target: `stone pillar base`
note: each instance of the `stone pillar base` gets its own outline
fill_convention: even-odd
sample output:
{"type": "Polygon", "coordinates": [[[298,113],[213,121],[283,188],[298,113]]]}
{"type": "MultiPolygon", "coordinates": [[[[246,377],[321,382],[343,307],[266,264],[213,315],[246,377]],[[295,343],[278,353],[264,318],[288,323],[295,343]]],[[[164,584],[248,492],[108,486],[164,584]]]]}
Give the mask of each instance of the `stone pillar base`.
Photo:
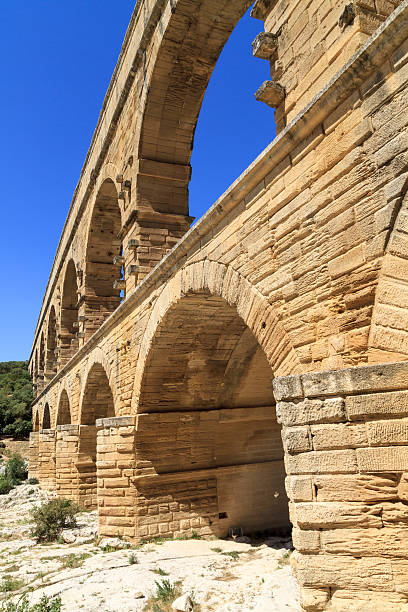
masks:
{"type": "Polygon", "coordinates": [[[278,416],[283,428],[282,435],[286,454],[287,490],[290,501],[294,544],[297,551],[293,556],[295,574],[301,586],[303,609],[309,612],[320,610],[374,611],[408,610],[408,362],[276,378],[274,384],[278,416]]]}
{"type": "Polygon", "coordinates": [[[39,479],[39,432],[31,432],[29,436],[29,457],[28,478],[32,478],[39,479]]]}
{"type": "Polygon", "coordinates": [[[39,432],[38,443],[38,476],[40,485],[43,489],[52,491],[55,490],[55,476],[56,472],[55,465],[55,453],[56,433],[54,429],[44,429],[39,432]]]}
{"type": "Polygon", "coordinates": [[[136,417],[124,416],[97,420],[97,480],[98,512],[98,535],[103,536],[119,536],[131,541],[137,538],[135,526],[137,495],[132,480],[135,474],[135,431],[136,417]]]}

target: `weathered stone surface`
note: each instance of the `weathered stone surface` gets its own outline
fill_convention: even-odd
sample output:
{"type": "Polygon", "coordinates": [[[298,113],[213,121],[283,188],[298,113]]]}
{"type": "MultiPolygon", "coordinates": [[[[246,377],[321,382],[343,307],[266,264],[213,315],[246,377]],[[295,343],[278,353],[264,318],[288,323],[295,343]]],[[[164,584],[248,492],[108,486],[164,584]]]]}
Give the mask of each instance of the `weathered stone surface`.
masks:
{"type": "Polygon", "coordinates": [[[30,440],[30,474],[38,475],[41,484],[90,508],[98,506],[99,534],[137,542],[140,538],[228,535],[230,527],[246,534],[270,528],[289,528],[285,479],[298,552],[294,558],[305,610],[365,609],[369,590],[373,592],[373,611],[382,599],[390,609],[405,605],[408,590],[406,552],[400,534],[406,530],[407,473],[408,315],[407,302],[408,218],[405,199],[408,140],[407,1],[357,5],[353,24],[338,28],[339,7],[328,3],[255,3],[253,15],[264,20],[265,33],[258,38],[256,53],[271,60],[271,79],[261,90],[264,101],[276,107],[277,137],[190,231],[188,204],[191,146],[205,88],[222,46],[249,5],[247,0],[222,3],[151,0],[135,11],[61,238],[37,326],[30,363],[36,395],[33,411],[34,434],[30,440]]]}

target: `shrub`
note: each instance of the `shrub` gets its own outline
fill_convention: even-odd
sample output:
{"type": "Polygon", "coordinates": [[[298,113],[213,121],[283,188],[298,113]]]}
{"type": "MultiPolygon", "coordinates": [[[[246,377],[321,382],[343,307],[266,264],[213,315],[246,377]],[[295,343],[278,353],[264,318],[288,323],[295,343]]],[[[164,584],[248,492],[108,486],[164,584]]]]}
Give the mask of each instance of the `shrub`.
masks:
{"type": "Polygon", "coordinates": [[[75,514],[79,512],[78,506],[69,500],[60,498],[54,499],[31,511],[35,526],[32,532],[32,536],[36,538],[37,542],[52,541],[56,541],[64,528],[71,528],[76,526],[75,514]]]}
{"type": "Polygon", "coordinates": [[[164,603],[168,603],[172,602],[175,598],[177,593],[175,586],[171,584],[169,580],[165,579],[160,583],[155,580],[156,588],[156,599],[161,601],[164,603]]]}
{"type": "Polygon", "coordinates": [[[29,478],[28,480],[28,484],[33,485],[39,484],[39,480],[36,478],[29,478]]]}
{"type": "Polygon", "coordinates": [[[133,552],[129,557],[129,563],[130,565],[137,564],[138,562],[138,560],[135,554],[133,552]]]}
{"type": "Polygon", "coordinates": [[[0,449],[2,449],[6,448],[6,444],[2,441],[0,441],[0,449]]]}
{"type": "Polygon", "coordinates": [[[12,576],[6,575],[3,578],[2,583],[0,583],[0,591],[3,592],[10,592],[18,590],[23,586],[24,586],[24,582],[20,579],[13,578],[12,576]]]}
{"type": "Polygon", "coordinates": [[[0,495],[3,495],[8,493],[12,490],[14,486],[12,482],[3,474],[1,475],[0,476],[0,495]]]}
{"type": "Polygon", "coordinates": [[[19,484],[27,478],[27,471],[24,460],[19,454],[14,454],[9,460],[6,465],[5,472],[6,477],[15,485],[19,484]]]}
{"type": "Polygon", "coordinates": [[[0,612],[61,612],[61,597],[52,598],[52,599],[44,595],[38,604],[30,607],[27,596],[25,595],[17,601],[19,602],[14,603],[10,601],[3,602],[0,608],[0,612]]]}

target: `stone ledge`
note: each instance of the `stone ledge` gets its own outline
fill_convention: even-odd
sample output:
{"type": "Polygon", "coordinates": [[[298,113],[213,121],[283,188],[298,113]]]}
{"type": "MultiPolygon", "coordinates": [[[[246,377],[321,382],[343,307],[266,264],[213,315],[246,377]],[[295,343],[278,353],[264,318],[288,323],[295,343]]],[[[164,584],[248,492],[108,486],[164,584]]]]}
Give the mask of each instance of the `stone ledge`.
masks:
{"type": "Polygon", "coordinates": [[[341,370],[323,371],[312,373],[275,378],[273,384],[275,396],[278,401],[285,400],[294,400],[305,397],[322,397],[338,395],[354,395],[361,393],[402,390],[408,389],[408,362],[397,362],[370,366],[360,366],[341,370]]]}

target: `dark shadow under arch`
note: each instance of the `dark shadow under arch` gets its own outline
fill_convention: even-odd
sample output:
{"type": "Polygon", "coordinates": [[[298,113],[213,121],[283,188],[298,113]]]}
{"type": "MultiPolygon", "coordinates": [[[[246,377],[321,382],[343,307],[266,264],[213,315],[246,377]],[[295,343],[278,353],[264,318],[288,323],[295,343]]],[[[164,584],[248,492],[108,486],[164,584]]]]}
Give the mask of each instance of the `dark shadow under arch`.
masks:
{"type": "Polygon", "coordinates": [[[42,425],[41,429],[50,429],[51,427],[51,421],[49,404],[47,403],[46,403],[43,409],[42,425]]]}
{"type": "Polygon", "coordinates": [[[60,361],[61,367],[67,362],[78,348],[77,331],[78,333],[78,289],[76,269],[74,261],[70,259],[67,264],[63,286],[61,308],[61,321],[59,337],[60,341],[60,361]]]}
{"type": "Polygon", "coordinates": [[[61,425],[71,424],[71,413],[69,400],[68,395],[65,389],[61,392],[61,395],[57,412],[56,421],[56,426],[61,425]]]}
{"type": "Polygon", "coordinates": [[[89,228],[86,257],[85,296],[85,315],[86,319],[85,328],[86,338],[90,337],[109,315],[114,311],[121,301],[120,289],[114,287],[115,282],[121,278],[121,266],[113,262],[116,255],[120,256],[122,252],[121,240],[119,236],[121,229],[121,212],[119,207],[117,190],[112,180],[108,179],[102,185],[96,198],[89,228]]]}
{"type": "Polygon", "coordinates": [[[108,378],[102,365],[96,362],[91,368],[88,374],[83,397],[80,415],[79,440],[79,455],[77,463],[80,501],[81,506],[88,508],[97,508],[97,468],[96,464],[97,454],[97,435],[96,420],[115,416],[113,395],[110,387],[108,378]]]}
{"type": "Polygon", "coordinates": [[[203,487],[203,501],[191,505],[191,520],[208,518],[213,534],[227,536],[229,528],[240,526],[246,534],[261,531],[289,529],[288,504],[284,483],[285,475],[281,429],[277,422],[272,385],[273,373],[262,349],[252,332],[238,315],[236,310],[221,297],[195,292],[184,296],[167,311],[156,331],[145,366],[139,397],[139,421],[136,439],[138,460],[150,463],[157,475],[155,489],[145,488],[144,497],[154,505],[158,494],[173,496],[179,502],[176,484],[183,473],[183,497],[191,486],[191,497],[197,501],[197,474],[213,483],[210,493],[203,487]]]}

